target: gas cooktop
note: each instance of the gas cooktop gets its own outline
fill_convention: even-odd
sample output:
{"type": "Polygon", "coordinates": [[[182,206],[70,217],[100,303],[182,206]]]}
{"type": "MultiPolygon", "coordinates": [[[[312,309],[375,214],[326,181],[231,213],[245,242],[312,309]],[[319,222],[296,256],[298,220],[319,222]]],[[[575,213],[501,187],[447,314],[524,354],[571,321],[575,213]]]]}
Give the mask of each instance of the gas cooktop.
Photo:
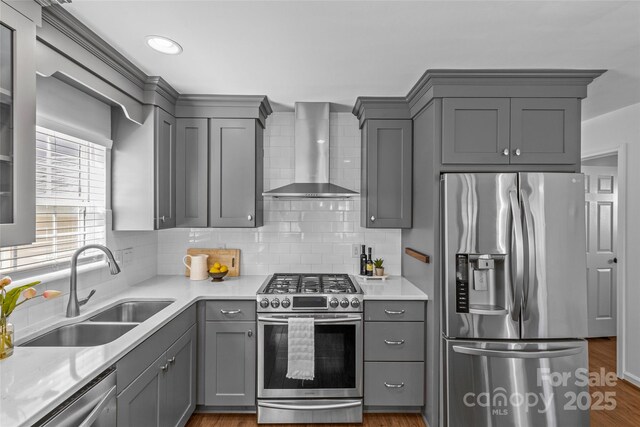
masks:
{"type": "Polygon", "coordinates": [[[267,311],[308,310],[306,311],[325,310],[347,311],[361,310],[360,301],[357,297],[362,295],[362,291],[355,281],[347,274],[302,274],[276,273],[270,277],[258,292],[258,310],[267,311]]]}

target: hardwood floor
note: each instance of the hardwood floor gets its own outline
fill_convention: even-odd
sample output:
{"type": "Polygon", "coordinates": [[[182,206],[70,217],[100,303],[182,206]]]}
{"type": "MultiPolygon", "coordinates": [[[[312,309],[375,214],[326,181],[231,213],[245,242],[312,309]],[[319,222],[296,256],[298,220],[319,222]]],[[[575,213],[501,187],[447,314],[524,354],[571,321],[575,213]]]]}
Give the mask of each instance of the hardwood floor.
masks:
{"type": "MultiPolygon", "coordinates": [[[[615,386],[591,386],[590,391],[593,397],[595,392],[615,392],[616,407],[612,410],[597,410],[593,409],[593,404],[597,403],[597,399],[593,399],[592,403],[591,418],[591,427],[607,427],[611,426],[622,427],[634,427],[640,425],[640,389],[625,381],[615,378],[616,382],[615,386]]],[[[590,372],[599,372],[603,368],[608,372],[616,372],[616,338],[598,338],[596,339],[589,339],[589,365],[590,372]]]]}
{"type": "MultiPolygon", "coordinates": [[[[323,427],[426,427],[421,415],[417,414],[364,414],[364,422],[361,424],[322,424],[323,427]]],[[[186,427],[253,427],[257,426],[255,414],[194,414],[190,419],[186,427]]],[[[279,427],[289,427],[292,425],[280,425],[272,424],[268,426],[279,427]]],[[[307,425],[299,424],[295,427],[310,427],[313,425],[307,425]]]]}

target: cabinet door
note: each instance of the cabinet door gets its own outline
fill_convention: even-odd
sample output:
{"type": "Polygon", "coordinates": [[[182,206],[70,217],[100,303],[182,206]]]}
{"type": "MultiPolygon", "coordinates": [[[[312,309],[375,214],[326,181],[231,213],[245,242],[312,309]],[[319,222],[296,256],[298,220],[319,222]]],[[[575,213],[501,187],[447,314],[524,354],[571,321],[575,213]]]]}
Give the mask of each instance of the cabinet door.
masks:
{"type": "Polygon", "coordinates": [[[256,370],[255,322],[207,322],[205,336],[205,404],[215,406],[255,406],[256,370]]]}
{"type": "Polygon", "coordinates": [[[117,425],[120,427],[133,427],[144,426],[151,427],[164,425],[163,421],[165,398],[164,392],[166,376],[168,369],[162,370],[166,366],[166,356],[164,352],[157,360],[153,363],[117,397],[117,425]]]}
{"type": "Polygon", "coordinates": [[[176,222],[175,211],[175,199],[176,187],[175,189],[176,167],[175,159],[176,153],[176,133],[175,118],[165,111],[158,107],[155,107],[155,144],[156,162],[155,166],[156,208],[156,229],[163,229],[175,227],[176,222]]]}
{"type": "Polygon", "coordinates": [[[176,119],[177,130],[176,165],[176,226],[181,227],[206,227],[208,218],[208,119],[176,119]]]}
{"type": "Polygon", "coordinates": [[[184,426],[196,407],[196,327],[195,325],[179,339],[167,350],[166,355],[167,363],[169,367],[167,372],[164,390],[165,394],[165,409],[166,415],[163,424],[169,427],[184,426]]]}
{"type": "Polygon", "coordinates": [[[580,100],[572,98],[513,98],[511,102],[511,164],[574,164],[580,162],[580,100]]]}
{"type": "Polygon", "coordinates": [[[252,119],[210,119],[210,217],[209,226],[214,227],[256,227],[256,159],[257,155],[256,144],[256,121],[252,119]]]}
{"type": "Polygon", "coordinates": [[[509,164],[509,130],[510,100],[506,98],[444,98],[442,112],[442,164],[471,164],[475,163],[488,164],[509,164]]]}
{"type": "Polygon", "coordinates": [[[412,218],[411,214],[412,204],[412,120],[368,120],[367,124],[365,156],[366,180],[366,200],[362,208],[367,210],[362,225],[368,228],[410,228],[412,218]]]}
{"type": "Polygon", "coordinates": [[[34,242],[35,238],[35,155],[36,137],[35,133],[36,113],[36,90],[35,55],[36,25],[4,2],[0,2],[0,247],[34,242]]]}

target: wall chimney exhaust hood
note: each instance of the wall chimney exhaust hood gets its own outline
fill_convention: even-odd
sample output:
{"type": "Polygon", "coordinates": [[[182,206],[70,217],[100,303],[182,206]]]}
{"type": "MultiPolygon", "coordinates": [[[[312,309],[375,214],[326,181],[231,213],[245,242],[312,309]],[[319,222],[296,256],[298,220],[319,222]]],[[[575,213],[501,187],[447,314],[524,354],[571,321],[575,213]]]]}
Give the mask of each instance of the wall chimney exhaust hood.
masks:
{"type": "Polygon", "coordinates": [[[329,183],[329,162],[330,130],[329,117],[330,107],[329,103],[313,102],[297,102],[295,106],[295,138],[294,142],[295,160],[294,166],[295,172],[294,183],[265,192],[262,196],[278,198],[347,198],[358,194],[357,192],[329,183]]]}

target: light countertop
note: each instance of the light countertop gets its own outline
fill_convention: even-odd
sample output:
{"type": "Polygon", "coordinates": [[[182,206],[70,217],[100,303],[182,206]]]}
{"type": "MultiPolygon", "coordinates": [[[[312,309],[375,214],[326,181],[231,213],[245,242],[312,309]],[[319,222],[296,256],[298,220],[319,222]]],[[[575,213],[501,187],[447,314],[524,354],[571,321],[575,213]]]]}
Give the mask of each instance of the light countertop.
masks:
{"type": "MultiPolygon", "coordinates": [[[[192,282],[184,276],[158,276],[128,288],[116,297],[88,304],[81,309],[82,315],[73,319],[68,319],[61,315],[55,318],[45,329],[21,331],[22,337],[16,336],[17,345],[12,356],[0,362],[0,417],[3,427],[31,425],[49,412],[147,338],[198,300],[243,299],[254,300],[258,289],[269,276],[260,275],[226,278],[224,282],[214,284],[209,281],[192,282]],[[21,343],[57,327],[86,320],[98,312],[124,301],[133,300],[174,300],[175,302],[119,338],[105,345],[92,347],[20,347],[21,343]]],[[[427,296],[407,280],[401,277],[392,277],[381,283],[359,282],[365,293],[364,299],[399,299],[428,300],[427,296]]]]}

